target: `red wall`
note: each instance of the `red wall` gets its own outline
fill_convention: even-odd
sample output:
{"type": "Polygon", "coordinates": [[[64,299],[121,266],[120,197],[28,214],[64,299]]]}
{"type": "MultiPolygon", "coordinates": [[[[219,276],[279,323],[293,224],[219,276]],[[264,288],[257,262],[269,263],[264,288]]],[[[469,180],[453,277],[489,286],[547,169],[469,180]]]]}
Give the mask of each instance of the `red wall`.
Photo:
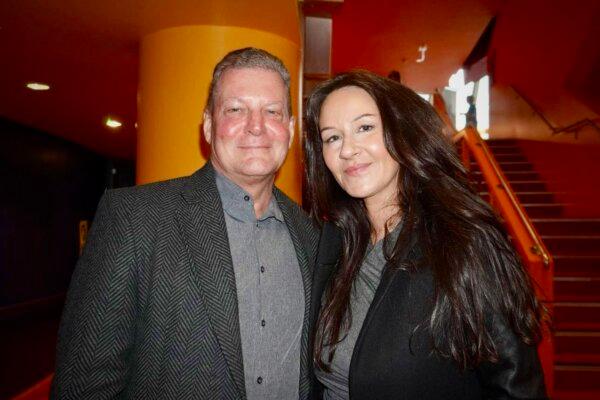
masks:
{"type": "Polygon", "coordinates": [[[332,50],[332,72],[337,73],[357,68],[363,68],[384,75],[393,69],[400,71],[404,83],[418,91],[430,93],[436,88],[441,88],[447,85],[449,77],[460,67],[494,14],[496,0],[435,1],[429,0],[416,1],[402,0],[346,0],[332,13],[333,25],[332,50]],[[415,63],[419,56],[418,47],[422,44],[428,44],[425,63],[415,63]]]}
{"type": "MultiPolygon", "coordinates": [[[[512,86],[522,93],[549,119],[553,126],[565,126],[584,118],[597,118],[600,107],[600,78],[595,67],[600,66],[599,28],[600,2],[596,0],[561,1],[533,0],[509,0],[500,10],[489,56],[492,61],[494,83],[503,86],[512,86]]],[[[517,113],[502,114],[496,111],[496,117],[505,116],[505,121],[500,120],[492,121],[491,133],[507,133],[503,127],[500,132],[497,128],[510,123],[513,118],[527,118],[517,113]]],[[[496,101],[502,103],[501,108],[510,110],[512,98],[496,93],[496,101]]],[[[518,100],[511,105],[519,108],[518,100]]],[[[532,137],[540,132],[531,132],[532,137]]],[[[528,121],[521,121],[522,126],[528,121]]]]}
{"type": "MultiPolygon", "coordinates": [[[[418,91],[430,92],[447,84],[449,76],[461,66],[492,16],[498,17],[490,48],[489,58],[493,81],[491,108],[492,117],[490,133],[492,137],[522,137],[540,140],[558,140],[575,141],[574,136],[552,136],[550,128],[544,125],[527,104],[513,95],[511,87],[515,88],[544,113],[554,127],[563,127],[584,118],[596,119],[600,110],[600,22],[600,0],[507,0],[503,1],[487,0],[420,1],[396,0],[346,0],[333,10],[332,72],[336,73],[355,68],[365,68],[384,75],[394,68],[401,72],[404,83],[418,91]],[[419,44],[428,44],[426,63],[416,63],[419,44]]],[[[600,142],[600,133],[587,129],[578,140],[584,142],[600,142]]]]}

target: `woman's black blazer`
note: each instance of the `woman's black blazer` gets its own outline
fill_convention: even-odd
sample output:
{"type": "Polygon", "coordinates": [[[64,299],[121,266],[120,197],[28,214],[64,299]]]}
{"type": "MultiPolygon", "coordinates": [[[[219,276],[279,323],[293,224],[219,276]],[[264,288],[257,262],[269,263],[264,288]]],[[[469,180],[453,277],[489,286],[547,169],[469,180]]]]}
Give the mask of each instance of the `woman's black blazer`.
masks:
{"type": "MultiPolygon", "coordinates": [[[[433,301],[433,282],[431,272],[424,268],[415,273],[387,266],[365,319],[352,356],[349,377],[350,400],[405,399],[415,400],[438,399],[533,399],[546,398],[543,376],[536,348],[523,343],[497,318],[493,318],[492,327],[501,359],[498,363],[485,363],[474,369],[463,371],[453,362],[432,353],[432,339],[426,328],[433,301]]],[[[330,224],[326,224],[323,230],[313,283],[312,310],[314,328],[320,306],[322,294],[334,272],[341,249],[341,239],[339,231],[330,224]]],[[[418,261],[419,252],[417,244],[406,248],[400,262],[418,261]]],[[[319,382],[315,380],[314,399],[321,398],[322,388],[319,382]]]]}

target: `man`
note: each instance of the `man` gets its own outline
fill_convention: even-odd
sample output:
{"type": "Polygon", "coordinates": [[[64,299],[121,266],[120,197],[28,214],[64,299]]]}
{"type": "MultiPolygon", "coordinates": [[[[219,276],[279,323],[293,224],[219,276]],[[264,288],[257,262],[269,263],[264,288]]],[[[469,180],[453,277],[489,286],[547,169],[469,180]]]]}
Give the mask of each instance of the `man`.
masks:
{"type": "Polygon", "coordinates": [[[471,95],[467,97],[467,102],[469,106],[467,111],[465,115],[466,115],[466,126],[471,126],[476,129],[477,129],[477,115],[475,101],[475,97],[471,95]]]}
{"type": "Polygon", "coordinates": [[[107,399],[111,398],[168,399],[306,399],[309,394],[308,328],[312,267],[318,239],[316,229],[296,205],[273,186],[275,175],[283,162],[293,139],[294,125],[290,104],[289,73],[279,59],[264,51],[247,47],[230,53],[215,67],[204,117],[204,136],[211,146],[210,161],[192,176],[154,184],[106,192],[102,199],[85,249],[74,274],[61,324],[52,397],[58,399],[107,399]]]}

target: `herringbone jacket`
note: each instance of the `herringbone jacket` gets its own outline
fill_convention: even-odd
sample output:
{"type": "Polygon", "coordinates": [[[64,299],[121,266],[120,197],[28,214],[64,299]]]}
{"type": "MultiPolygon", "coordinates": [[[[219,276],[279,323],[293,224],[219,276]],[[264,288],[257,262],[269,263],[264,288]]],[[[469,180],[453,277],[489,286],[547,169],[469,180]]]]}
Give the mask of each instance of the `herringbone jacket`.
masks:
{"type": "MultiPolygon", "coordinates": [[[[75,269],[62,318],[57,351],[57,363],[51,399],[246,399],[236,287],[223,212],[211,164],[204,167],[191,176],[149,185],[107,191],[101,201],[84,251],[75,269]]],[[[302,339],[299,399],[308,398],[310,382],[308,339],[312,271],[319,234],[301,209],[276,188],[274,193],[287,225],[297,254],[302,276],[306,301],[302,339]]]]}

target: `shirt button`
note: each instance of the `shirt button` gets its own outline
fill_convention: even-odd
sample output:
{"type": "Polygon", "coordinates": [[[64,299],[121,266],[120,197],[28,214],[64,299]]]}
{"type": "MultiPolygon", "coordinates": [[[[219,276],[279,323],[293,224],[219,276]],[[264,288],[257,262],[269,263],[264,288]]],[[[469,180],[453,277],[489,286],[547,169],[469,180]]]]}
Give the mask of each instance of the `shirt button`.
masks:
{"type": "Polygon", "coordinates": [[[256,381],[258,384],[262,384],[263,380],[264,379],[260,376],[259,376],[256,381]]]}
{"type": "Polygon", "coordinates": [[[265,267],[264,266],[260,266],[260,272],[263,273],[265,272],[265,267]]]}
{"type": "Polygon", "coordinates": [[[250,199],[251,198],[247,195],[245,195],[244,198],[245,201],[249,201],[250,199]]]}
{"type": "Polygon", "coordinates": [[[263,328],[266,324],[266,321],[264,320],[265,319],[261,320],[261,325],[263,328]]]}

